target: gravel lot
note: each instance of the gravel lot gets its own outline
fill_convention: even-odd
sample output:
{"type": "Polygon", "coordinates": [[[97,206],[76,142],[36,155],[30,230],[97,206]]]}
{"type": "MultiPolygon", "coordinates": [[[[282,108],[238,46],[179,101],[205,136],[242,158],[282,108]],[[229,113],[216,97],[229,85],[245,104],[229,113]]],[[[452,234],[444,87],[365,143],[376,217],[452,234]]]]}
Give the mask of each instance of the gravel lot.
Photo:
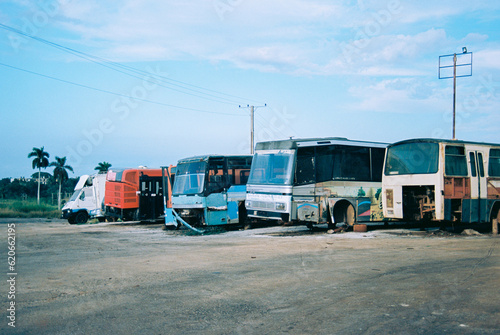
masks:
{"type": "Polygon", "coordinates": [[[199,236],[190,235],[187,231],[164,231],[158,223],[152,225],[105,223],[73,226],[62,220],[41,220],[1,219],[3,266],[4,279],[12,278],[8,263],[8,226],[15,229],[16,246],[14,298],[10,296],[12,282],[4,280],[0,288],[3,314],[0,334],[447,334],[500,334],[500,238],[489,235],[470,236],[401,230],[379,230],[361,233],[326,234],[325,230],[311,232],[305,227],[270,227],[199,236]],[[9,326],[9,307],[15,301],[15,328],[9,326]]]}

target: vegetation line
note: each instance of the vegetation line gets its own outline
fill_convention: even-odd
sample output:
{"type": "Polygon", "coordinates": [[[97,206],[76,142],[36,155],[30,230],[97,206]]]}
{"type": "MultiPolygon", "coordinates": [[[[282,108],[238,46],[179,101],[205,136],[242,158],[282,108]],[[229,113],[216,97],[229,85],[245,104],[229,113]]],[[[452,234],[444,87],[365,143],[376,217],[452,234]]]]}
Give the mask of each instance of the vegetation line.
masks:
{"type": "Polygon", "coordinates": [[[37,204],[36,200],[18,200],[2,199],[0,202],[0,218],[60,218],[61,214],[56,205],[44,204],[37,204]]]}

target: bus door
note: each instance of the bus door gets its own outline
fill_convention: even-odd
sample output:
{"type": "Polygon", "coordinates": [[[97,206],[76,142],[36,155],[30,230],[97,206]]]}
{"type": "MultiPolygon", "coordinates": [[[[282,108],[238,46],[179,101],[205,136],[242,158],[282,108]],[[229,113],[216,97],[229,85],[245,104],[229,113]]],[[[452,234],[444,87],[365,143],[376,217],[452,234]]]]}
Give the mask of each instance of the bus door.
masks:
{"type": "Polygon", "coordinates": [[[470,170],[470,190],[471,198],[468,207],[464,199],[463,214],[462,222],[481,222],[488,221],[487,208],[487,180],[485,176],[484,161],[485,153],[479,149],[470,148],[467,151],[467,158],[470,170]]]}
{"type": "Polygon", "coordinates": [[[139,205],[139,218],[143,220],[154,220],[163,214],[163,190],[161,177],[155,177],[144,175],[140,176],[139,205]]]}
{"type": "Polygon", "coordinates": [[[224,158],[211,158],[209,161],[205,187],[206,201],[205,224],[208,225],[216,225],[227,224],[227,190],[229,187],[227,180],[227,169],[224,158]]]}

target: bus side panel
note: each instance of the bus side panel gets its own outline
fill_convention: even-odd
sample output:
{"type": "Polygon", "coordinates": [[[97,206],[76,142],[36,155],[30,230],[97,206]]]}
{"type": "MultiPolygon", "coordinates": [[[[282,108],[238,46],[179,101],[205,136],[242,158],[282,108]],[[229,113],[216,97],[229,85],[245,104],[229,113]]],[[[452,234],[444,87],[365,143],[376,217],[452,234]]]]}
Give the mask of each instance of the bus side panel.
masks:
{"type": "Polygon", "coordinates": [[[238,223],[238,202],[234,201],[228,201],[227,208],[228,223],[238,223]]]}
{"type": "Polygon", "coordinates": [[[228,223],[239,223],[239,219],[240,215],[239,210],[240,204],[244,204],[246,196],[246,185],[233,185],[228,189],[227,194],[227,207],[228,223]]]}
{"type": "MultiPolygon", "coordinates": [[[[453,217],[452,208],[452,200],[447,198],[444,198],[444,220],[447,221],[453,221],[454,215],[453,217]]],[[[462,207],[462,216],[463,214],[463,205],[462,207]]]]}
{"type": "Polygon", "coordinates": [[[469,199],[463,199],[462,202],[462,217],[461,222],[464,223],[477,222],[477,211],[474,210],[478,207],[476,206],[472,206],[471,201],[473,200],[469,199]]]}
{"type": "Polygon", "coordinates": [[[480,199],[480,212],[481,222],[489,222],[490,220],[490,215],[491,207],[488,205],[492,202],[487,199],[480,199]]]}
{"type": "Polygon", "coordinates": [[[314,222],[319,223],[320,221],[320,210],[319,205],[318,203],[310,202],[303,202],[301,203],[297,203],[297,217],[299,221],[314,222]]]}
{"type": "Polygon", "coordinates": [[[464,199],[462,202],[462,223],[470,223],[487,222],[490,220],[491,202],[486,199],[464,199]]]}
{"type": "Polygon", "coordinates": [[[206,225],[216,225],[227,224],[227,212],[228,208],[227,203],[227,194],[223,193],[214,193],[207,196],[206,198],[205,221],[206,225]]]}
{"type": "Polygon", "coordinates": [[[360,222],[367,222],[372,221],[372,202],[370,198],[366,197],[361,197],[356,199],[357,207],[356,214],[357,212],[357,221],[360,222]]]}

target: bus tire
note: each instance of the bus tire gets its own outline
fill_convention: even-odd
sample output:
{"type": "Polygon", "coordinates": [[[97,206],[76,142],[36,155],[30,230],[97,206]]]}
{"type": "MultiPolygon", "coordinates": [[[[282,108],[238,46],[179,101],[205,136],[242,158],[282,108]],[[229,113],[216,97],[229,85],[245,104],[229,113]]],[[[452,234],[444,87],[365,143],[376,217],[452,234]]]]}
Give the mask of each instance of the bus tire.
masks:
{"type": "Polygon", "coordinates": [[[355,222],[355,211],[353,206],[351,205],[353,204],[349,204],[349,206],[347,207],[345,216],[346,220],[345,222],[350,226],[353,226],[355,222]]]}
{"type": "Polygon", "coordinates": [[[79,211],[75,216],[74,218],[75,224],[83,224],[87,222],[88,220],[88,213],[85,211],[79,211]]]}
{"type": "Polygon", "coordinates": [[[334,214],[335,224],[343,223],[349,226],[353,226],[356,222],[355,217],[355,211],[354,207],[350,202],[343,200],[335,206],[334,210],[334,214]]]}

